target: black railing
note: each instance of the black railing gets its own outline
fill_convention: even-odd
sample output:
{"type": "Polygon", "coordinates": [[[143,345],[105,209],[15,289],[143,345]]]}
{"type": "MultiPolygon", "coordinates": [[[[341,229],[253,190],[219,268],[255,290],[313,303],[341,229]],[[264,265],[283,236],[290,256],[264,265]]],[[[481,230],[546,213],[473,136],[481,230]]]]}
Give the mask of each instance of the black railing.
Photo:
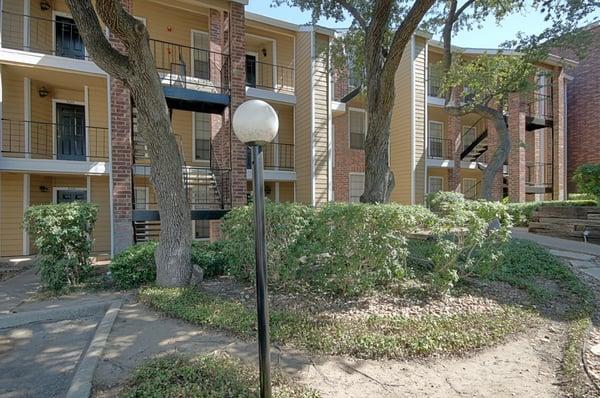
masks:
{"type": "Polygon", "coordinates": [[[250,59],[246,59],[246,85],[249,87],[271,90],[293,94],[295,85],[295,71],[293,68],[257,61],[250,59]]]}
{"type": "Polygon", "coordinates": [[[526,185],[534,186],[538,186],[549,187],[553,186],[553,163],[531,162],[526,164],[526,185]]]}
{"type": "Polygon", "coordinates": [[[441,88],[442,90],[442,79],[440,74],[438,70],[432,65],[430,64],[428,74],[428,96],[435,97],[441,97],[442,95],[441,88]]]}
{"type": "MultiPolygon", "coordinates": [[[[184,166],[182,169],[183,181],[188,202],[192,210],[213,209],[225,209],[231,207],[231,170],[212,169],[208,167],[196,167],[184,166]]],[[[134,210],[158,210],[156,197],[153,193],[153,188],[150,181],[151,169],[149,165],[134,165],[133,170],[134,176],[133,180],[134,196],[132,201],[134,210]],[[135,192],[141,188],[145,190],[144,198],[135,198],[135,192]]]]}
{"type": "Polygon", "coordinates": [[[534,118],[539,118],[549,120],[553,120],[553,100],[552,95],[535,92],[529,95],[528,99],[527,108],[527,115],[534,118]]]}
{"type": "Polygon", "coordinates": [[[450,139],[446,139],[434,137],[429,137],[428,142],[428,157],[432,159],[452,159],[452,142],[450,139]]]}
{"type": "Polygon", "coordinates": [[[1,149],[3,156],[9,157],[87,161],[106,161],[109,157],[108,129],[74,124],[67,125],[43,122],[21,121],[6,119],[2,119],[2,136],[1,149]]]}
{"type": "Polygon", "coordinates": [[[481,198],[481,181],[477,181],[476,184],[466,189],[465,190],[463,186],[463,194],[465,199],[470,200],[476,200],[481,198]]]}
{"type": "MultiPolygon", "coordinates": [[[[150,159],[149,152],[147,145],[144,139],[138,134],[133,134],[133,149],[134,161],[138,162],[141,161],[145,161],[150,159]]],[[[180,153],[184,154],[183,149],[182,139],[180,135],[174,133],[180,153]]]]}
{"type": "Polygon", "coordinates": [[[482,161],[481,157],[483,156],[486,151],[481,145],[488,134],[486,118],[481,117],[475,123],[466,130],[463,131],[461,138],[462,145],[461,160],[467,158],[471,161],[482,161]],[[475,150],[480,147],[480,152],[475,150]]]}
{"type": "Polygon", "coordinates": [[[230,85],[229,59],[228,55],[199,48],[151,39],[150,45],[155,61],[156,67],[164,84],[172,86],[219,93],[228,93],[230,85]]]}
{"type": "MultiPolygon", "coordinates": [[[[292,144],[271,143],[264,146],[263,147],[264,168],[267,169],[273,170],[294,171],[294,145],[292,144]]],[[[252,166],[251,151],[249,147],[247,147],[247,169],[251,169],[252,166]]]]}
{"type": "Polygon", "coordinates": [[[58,16],[54,19],[43,18],[15,13],[7,11],[2,11],[2,47],[51,55],[55,55],[69,58],[82,59],[88,59],[83,42],[78,29],[72,19],[58,16]]]}

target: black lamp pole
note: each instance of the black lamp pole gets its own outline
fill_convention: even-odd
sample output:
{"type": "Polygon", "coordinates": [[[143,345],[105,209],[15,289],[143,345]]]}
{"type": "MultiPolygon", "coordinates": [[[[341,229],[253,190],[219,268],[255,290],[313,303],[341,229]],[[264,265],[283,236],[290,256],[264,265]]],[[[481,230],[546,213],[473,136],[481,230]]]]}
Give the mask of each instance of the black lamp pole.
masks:
{"type": "Polygon", "coordinates": [[[267,287],[267,270],[265,228],[264,191],[263,162],[263,153],[261,145],[255,144],[252,146],[254,203],[255,223],[255,247],[256,269],[256,293],[257,303],[258,325],[259,364],[260,376],[260,384],[261,398],[271,398],[270,363],[269,338],[269,307],[267,287]]]}

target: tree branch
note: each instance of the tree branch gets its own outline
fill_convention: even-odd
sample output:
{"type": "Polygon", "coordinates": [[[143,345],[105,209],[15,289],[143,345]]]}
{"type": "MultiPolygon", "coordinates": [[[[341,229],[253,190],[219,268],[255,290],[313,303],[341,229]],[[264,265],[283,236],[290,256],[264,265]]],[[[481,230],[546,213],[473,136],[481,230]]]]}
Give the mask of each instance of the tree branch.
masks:
{"type": "Polygon", "coordinates": [[[467,0],[461,7],[457,9],[454,15],[454,17],[452,21],[452,23],[455,23],[463,12],[476,1],[474,0],[467,0]]]}
{"type": "Polygon", "coordinates": [[[391,45],[389,55],[384,66],[386,73],[395,73],[405,48],[407,44],[418,27],[423,18],[435,2],[435,0],[416,0],[412,7],[396,31],[391,45]]]}
{"type": "Polygon", "coordinates": [[[122,39],[126,46],[131,45],[138,37],[137,35],[142,34],[145,29],[144,24],[140,21],[136,19],[127,12],[123,8],[120,0],[97,0],[96,7],[99,15],[109,28],[113,34],[122,39]],[[130,29],[133,25],[134,29],[130,29]]]}
{"type": "Polygon", "coordinates": [[[117,51],[110,43],[105,36],[97,15],[95,10],[90,0],[66,0],[74,20],[85,43],[87,49],[95,63],[109,74],[124,80],[130,71],[130,65],[128,57],[117,51]]]}
{"type": "Polygon", "coordinates": [[[355,7],[347,1],[345,0],[338,0],[339,4],[348,11],[359,24],[364,31],[366,32],[368,28],[368,23],[360,13],[356,7],[355,7]]]}

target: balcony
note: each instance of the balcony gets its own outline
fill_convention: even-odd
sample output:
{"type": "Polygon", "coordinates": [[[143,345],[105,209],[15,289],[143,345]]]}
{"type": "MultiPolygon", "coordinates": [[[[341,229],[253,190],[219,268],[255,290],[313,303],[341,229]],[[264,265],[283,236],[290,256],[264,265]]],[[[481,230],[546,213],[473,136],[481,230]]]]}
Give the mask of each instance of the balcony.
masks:
{"type": "Polygon", "coordinates": [[[293,68],[257,61],[253,56],[247,56],[246,61],[246,86],[252,88],[273,91],[281,93],[293,95],[295,91],[295,71],[293,68]]]}
{"type": "Polygon", "coordinates": [[[530,95],[527,101],[526,127],[529,131],[553,126],[553,99],[551,94],[546,94],[535,92],[530,95]]]}
{"type": "Polygon", "coordinates": [[[526,165],[526,192],[536,194],[551,193],[553,186],[553,163],[533,162],[528,162],[526,165]]]}
{"type": "Polygon", "coordinates": [[[1,151],[3,157],[34,159],[99,162],[108,161],[109,157],[108,129],[74,124],[65,125],[53,123],[2,119],[2,134],[1,151]]]}
{"type": "MultiPolygon", "coordinates": [[[[281,171],[294,171],[294,145],[292,144],[271,143],[263,146],[264,169],[268,170],[281,171]]],[[[247,169],[251,169],[252,165],[251,152],[249,146],[247,149],[247,169]]]]}
{"type": "Polygon", "coordinates": [[[435,137],[429,137],[428,142],[428,148],[427,152],[428,158],[433,159],[437,159],[448,160],[452,159],[452,143],[450,139],[446,139],[435,137]]]}

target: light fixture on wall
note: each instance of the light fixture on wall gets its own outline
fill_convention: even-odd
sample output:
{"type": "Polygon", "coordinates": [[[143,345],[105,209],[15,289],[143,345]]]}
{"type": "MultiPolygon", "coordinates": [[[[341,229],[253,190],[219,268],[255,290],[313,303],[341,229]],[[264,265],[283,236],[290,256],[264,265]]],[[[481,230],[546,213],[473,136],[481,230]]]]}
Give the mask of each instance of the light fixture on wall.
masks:
{"type": "Polygon", "coordinates": [[[267,52],[266,48],[263,48],[262,50],[262,54],[265,58],[267,56],[267,52]]]}
{"type": "Polygon", "coordinates": [[[38,91],[40,97],[43,98],[48,96],[49,95],[49,91],[47,87],[45,86],[41,86],[38,91]]]}
{"type": "Polygon", "coordinates": [[[51,9],[52,8],[50,2],[47,0],[41,0],[40,3],[40,7],[42,11],[47,11],[51,9]]]}
{"type": "Polygon", "coordinates": [[[49,191],[48,187],[43,185],[39,186],[40,193],[41,192],[45,193],[49,191]]]}

